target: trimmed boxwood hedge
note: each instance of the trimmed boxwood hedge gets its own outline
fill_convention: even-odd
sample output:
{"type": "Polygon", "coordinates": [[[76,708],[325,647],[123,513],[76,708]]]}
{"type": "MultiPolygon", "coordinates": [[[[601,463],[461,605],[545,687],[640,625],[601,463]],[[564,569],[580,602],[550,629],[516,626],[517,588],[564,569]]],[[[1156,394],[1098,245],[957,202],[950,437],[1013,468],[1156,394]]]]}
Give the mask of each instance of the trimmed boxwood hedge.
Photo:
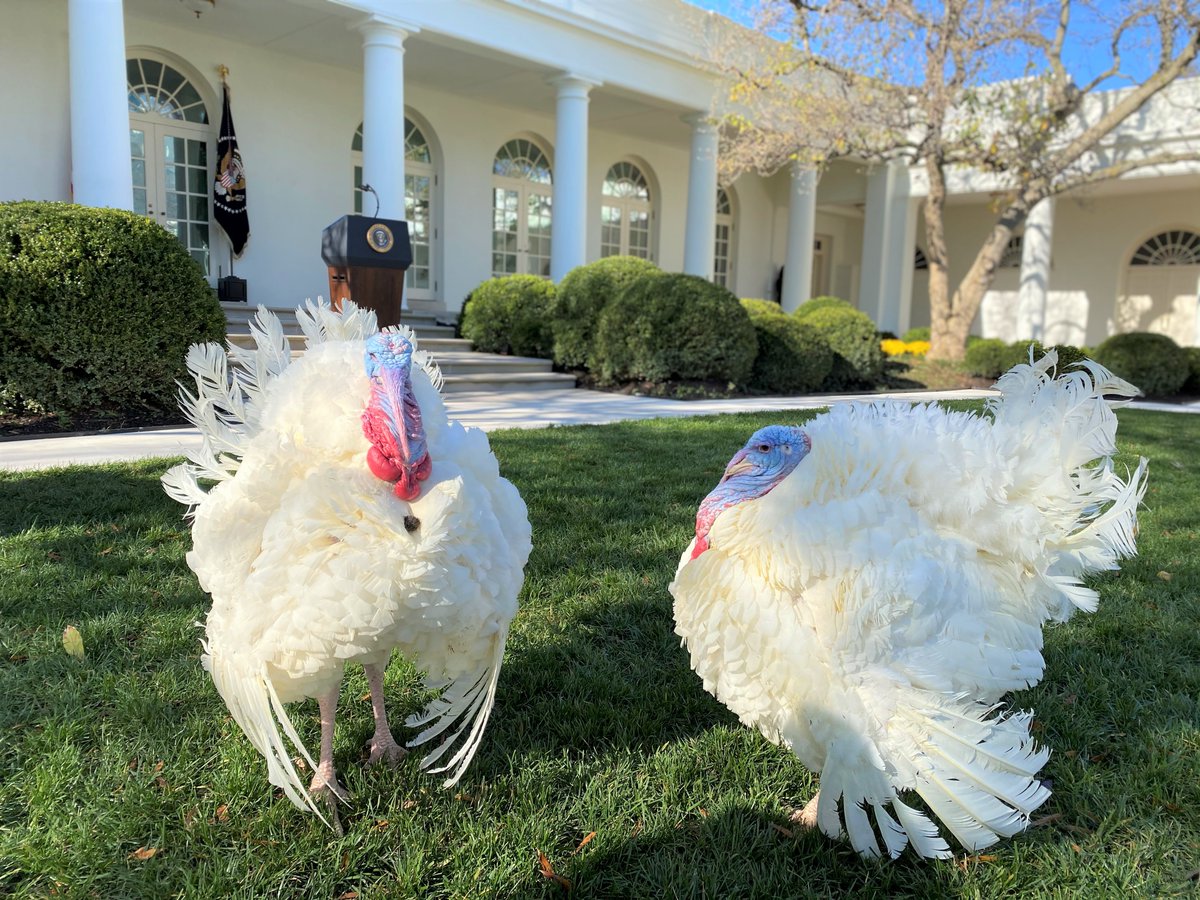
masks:
{"type": "Polygon", "coordinates": [[[751,388],[777,393],[807,393],[817,390],[828,375],[833,363],[833,354],[816,329],[783,312],[778,304],[758,299],[744,299],[740,302],[749,315],[757,337],[758,348],[749,382],[751,388]]]}
{"type": "Polygon", "coordinates": [[[1140,389],[1146,395],[1166,397],[1177,394],[1189,378],[1188,354],[1168,336],[1145,332],[1132,332],[1109,337],[1094,350],[1096,361],[1140,389]]]}
{"type": "Polygon", "coordinates": [[[1188,361],[1188,367],[1189,375],[1182,388],[1182,390],[1190,395],[1200,395],[1200,347],[1188,347],[1184,348],[1188,361]]]}
{"type": "Polygon", "coordinates": [[[640,380],[663,382],[674,379],[719,381],[742,386],[748,382],[757,349],[755,330],[737,298],[726,289],[697,276],[673,273],[640,277],[628,283],[600,312],[593,348],[597,374],[605,382],[640,380]]]}
{"type": "Polygon", "coordinates": [[[833,308],[840,309],[855,310],[854,306],[846,300],[832,296],[819,296],[810,299],[801,304],[793,314],[801,318],[818,311],[833,308]]]}
{"type": "Polygon", "coordinates": [[[24,201],[0,204],[0,389],[11,403],[37,408],[61,415],[91,412],[166,411],[176,409],[176,381],[188,379],[184,359],[191,343],[224,340],[224,313],[199,267],[176,238],[157,223],[131,212],[58,203],[24,201]]]}
{"type": "Polygon", "coordinates": [[[660,274],[661,270],[652,262],[637,257],[625,256],[612,256],[574,268],[561,280],[550,314],[550,320],[553,332],[553,358],[557,364],[566,368],[593,368],[592,351],[596,327],[601,311],[625,285],[640,277],[660,274]]]}
{"type": "Polygon", "coordinates": [[[555,287],[552,282],[533,275],[511,275],[491,279],[482,283],[472,291],[460,317],[462,337],[470,340],[476,349],[484,352],[522,356],[550,358],[554,339],[549,317],[555,298],[555,287]]]}
{"type": "Polygon", "coordinates": [[[806,312],[804,304],[794,314],[798,321],[815,329],[834,354],[831,368],[822,385],[823,389],[833,391],[861,388],[873,388],[882,378],[884,355],[881,349],[874,324],[869,316],[847,305],[827,304],[806,312]]]}

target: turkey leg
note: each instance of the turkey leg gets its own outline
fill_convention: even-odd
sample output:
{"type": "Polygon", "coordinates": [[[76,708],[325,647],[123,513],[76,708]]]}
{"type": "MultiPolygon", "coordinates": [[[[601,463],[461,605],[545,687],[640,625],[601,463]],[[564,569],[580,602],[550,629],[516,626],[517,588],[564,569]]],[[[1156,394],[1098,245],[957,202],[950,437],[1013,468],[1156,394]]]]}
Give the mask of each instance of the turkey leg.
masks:
{"type": "Polygon", "coordinates": [[[385,665],[364,664],[364,669],[369,683],[375,724],[375,732],[368,744],[369,753],[368,766],[382,761],[394,766],[408,752],[395,741],[389,726],[386,713],[383,683],[385,665]]]}
{"type": "Polygon", "coordinates": [[[317,698],[319,706],[322,732],[319,763],[309,788],[311,794],[324,798],[335,831],[340,835],[342,830],[336,806],[338,800],[347,801],[347,795],[338,783],[333,761],[333,738],[335,717],[340,690],[340,684],[317,698]]]}

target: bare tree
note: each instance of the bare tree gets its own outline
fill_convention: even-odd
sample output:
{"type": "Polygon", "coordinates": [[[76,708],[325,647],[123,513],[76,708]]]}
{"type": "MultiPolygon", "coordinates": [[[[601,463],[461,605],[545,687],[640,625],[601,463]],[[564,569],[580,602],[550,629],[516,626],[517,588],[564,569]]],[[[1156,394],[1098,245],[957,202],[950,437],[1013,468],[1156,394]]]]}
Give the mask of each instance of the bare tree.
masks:
{"type": "Polygon", "coordinates": [[[1126,0],[1112,5],[1066,0],[764,0],[755,23],[762,39],[714,48],[716,60],[733,77],[727,101],[719,111],[726,123],[721,159],[727,175],[748,169],[768,174],[793,161],[819,169],[838,157],[873,162],[900,159],[923,170],[927,181],[924,214],[927,241],[933,358],[961,359],[969,330],[1012,236],[1040,200],[1139,169],[1198,158],[1196,148],[1153,146],[1115,139],[1124,124],[1191,68],[1200,48],[1200,0],[1126,0]],[[994,180],[993,224],[964,278],[950,289],[945,214],[949,184],[966,173],[994,180]],[[1088,76],[1069,70],[1067,49],[1089,39],[1088,60],[1104,62],[1088,76]],[[1086,19],[1088,38],[1073,33],[1072,20],[1086,19]]]}

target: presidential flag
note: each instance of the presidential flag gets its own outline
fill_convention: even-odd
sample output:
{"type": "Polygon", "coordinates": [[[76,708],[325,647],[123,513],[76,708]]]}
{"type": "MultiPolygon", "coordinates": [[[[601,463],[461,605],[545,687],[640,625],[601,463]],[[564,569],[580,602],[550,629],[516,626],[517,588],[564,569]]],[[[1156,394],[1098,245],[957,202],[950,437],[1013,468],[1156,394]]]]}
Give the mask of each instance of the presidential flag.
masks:
{"type": "Polygon", "coordinates": [[[223,82],[223,108],[217,148],[217,165],[213,188],[213,201],[215,218],[230,240],[234,257],[241,257],[250,233],[246,204],[246,187],[244,167],[237,143],[230,106],[228,85],[223,82]]]}

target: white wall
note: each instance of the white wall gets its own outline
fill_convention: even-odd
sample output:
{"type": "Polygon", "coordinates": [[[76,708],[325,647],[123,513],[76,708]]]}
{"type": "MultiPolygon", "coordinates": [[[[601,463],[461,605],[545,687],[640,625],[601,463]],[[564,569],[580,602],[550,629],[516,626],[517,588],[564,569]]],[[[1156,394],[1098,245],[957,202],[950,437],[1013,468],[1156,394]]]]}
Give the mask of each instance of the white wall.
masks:
{"type": "Polygon", "coordinates": [[[0,16],[0,76],[5,81],[0,96],[0,200],[31,199],[65,201],[70,199],[70,145],[67,50],[67,4],[44,0],[5,0],[0,16]]]}

